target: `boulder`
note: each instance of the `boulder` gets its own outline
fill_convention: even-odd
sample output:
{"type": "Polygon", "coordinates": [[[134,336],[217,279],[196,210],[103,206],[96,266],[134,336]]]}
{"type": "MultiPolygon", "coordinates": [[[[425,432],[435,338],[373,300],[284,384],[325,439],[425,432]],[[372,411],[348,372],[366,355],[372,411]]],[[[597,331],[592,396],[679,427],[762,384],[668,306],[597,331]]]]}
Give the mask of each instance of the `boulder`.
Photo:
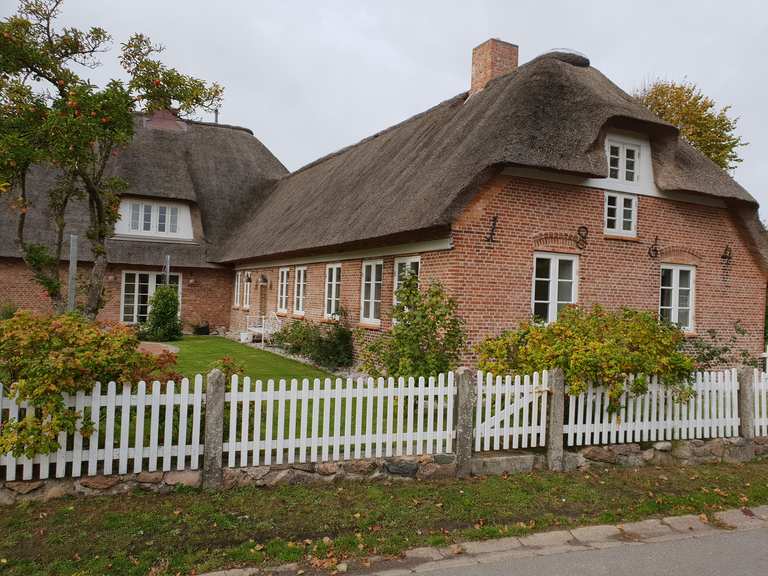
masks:
{"type": "Polygon", "coordinates": [[[661,452],[668,452],[672,450],[672,443],[668,441],[660,441],[662,442],[657,442],[653,444],[653,448],[658,451],[661,452]]]}
{"type": "Polygon", "coordinates": [[[343,469],[351,474],[368,475],[374,472],[378,468],[376,461],[370,460],[351,460],[353,461],[343,462],[343,469]]]}
{"type": "Polygon", "coordinates": [[[201,474],[199,470],[187,470],[183,471],[170,471],[165,473],[164,480],[164,484],[171,486],[181,485],[193,487],[199,486],[201,481],[201,474]]]}
{"type": "Polygon", "coordinates": [[[387,472],[392,475],[399,476],[414,477],[417,475],[419,468],[418,462],[401,459],[393,459],[391,460],[387,460],[384,465],[387,472]]]}
{"type": "Polygon", "coordinates": [[[94,490],[107,490],[115,486],[122,480],[117,476],[107,476],[99,475],[101,476],[84,477],[79,482],[80,486],[94,490]]]}
{"type": "Polygon", "coordinates": [[[420,466],[417,473],[417,478],[425,480],[433,480],[454,478],[456,474],[456,463],[441,465],[434,463],[427,463],[420,466]]]}
{"type": "Polygon", "coordinates": [[[42,481],[11,481],[5,483],[5,488],[17,493],[24,495],[34,491],[38,489],[43,486],[44,482],[42,481]]]}
{"type": "Polygon", "coordinates": [[[333,462],[319,463],[316,468],[316,472],[322,476],[328,476],[335,475],[339,470],[339,465],[333,462]]]}
{"type": "Polygon", "coordinates": [[[145,471],[138,474],[136,477],[137,482],[144,484],[158,484],[162,482],[163,477],[164,473],[162,471],[148,472],[145,471]]]}
{"type": "Polygon", "coordinates": [[[580,451],[583,457],[588,460],[612,464],[616,464],[618,462],[618,458],[615,452],[607,448],[599,446],[592,446],[580,451]]]}

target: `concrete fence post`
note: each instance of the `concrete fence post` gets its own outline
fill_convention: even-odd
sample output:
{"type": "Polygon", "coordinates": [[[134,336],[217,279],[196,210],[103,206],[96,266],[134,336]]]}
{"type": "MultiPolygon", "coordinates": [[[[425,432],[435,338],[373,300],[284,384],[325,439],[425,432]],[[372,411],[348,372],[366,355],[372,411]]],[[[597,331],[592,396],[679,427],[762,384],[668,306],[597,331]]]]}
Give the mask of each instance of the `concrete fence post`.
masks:
{"type": "Polygon", "coordinates": [[[739,385],[738,402],[738,410],[740,421],[740,436],[745,439],[752,440],[755,438],[755,427],[754,402],[755,368],[748,366],[743,366],[738,371],[738,381],[739,385]]]}
{"type": "Polygon", "coordinates": [[[221,489],[222,483],[223,437],[225,396],[226,388],[226,379],[224,373],[218,369],[214,369],[207,376],[205,415],[205,434],[203,480],[203,487],[208,490],[221,489]]]}
{"type": "Polygon", "coordinates": [[[462,478],[470,475],[474,432],[473,417],[476,398],[476,383],[473,375],[473,371],[468,368],[460,368],[456,373],[457,398],[456,405],[456,444],[455,442],[457,473],[458,477],[462,478]]]}
{"type": "Polygon", "coordinates": [[[549,470],[560,471],[564,470],[564,420],[565,386],[564,375],[562,369],[558,368],[550,371],[548,380],[549,394],[546,437],[547,459],[547,466],[549,470]]]}

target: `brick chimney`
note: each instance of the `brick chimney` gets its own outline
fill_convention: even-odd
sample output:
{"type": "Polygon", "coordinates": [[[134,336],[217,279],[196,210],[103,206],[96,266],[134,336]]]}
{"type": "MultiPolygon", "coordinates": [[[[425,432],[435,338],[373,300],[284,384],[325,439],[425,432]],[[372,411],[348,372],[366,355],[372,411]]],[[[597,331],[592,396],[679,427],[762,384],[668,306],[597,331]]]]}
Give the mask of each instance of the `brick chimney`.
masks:
{"type": "Polygon", "coordinates": [[[492,38],[474,48],[472,54],[472,73],[470,95],[482,90],[490,80],[511,72],[518,67],[518,46],[501,40],[492,38]]]}

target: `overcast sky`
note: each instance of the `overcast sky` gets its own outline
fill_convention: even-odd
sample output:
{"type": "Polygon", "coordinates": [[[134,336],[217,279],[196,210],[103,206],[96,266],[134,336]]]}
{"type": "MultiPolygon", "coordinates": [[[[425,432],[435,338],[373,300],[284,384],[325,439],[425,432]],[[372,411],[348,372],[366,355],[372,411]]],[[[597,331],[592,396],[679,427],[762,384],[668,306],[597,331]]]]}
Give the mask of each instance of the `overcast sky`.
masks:
{"type": "MultiPolygon", "coordinates": [[[[586,54],[594,65],[628,92],[655,78],[693,81],[721,104],[731,104],[733,114],[740,117],[739,134],[750,144],[740,152],[745,160],[733,175],[761,202],[763,216],[768,218],[768,115],[765,110],[768,85],[768,5],[760,1],[586,1],[373,1],[125,0],[65,0],[61,22],[77,27],[104,26],[119,44],[133,32],[143,32],[166,46],[164,62],[185,72],[223,84],[225,99],[219,121],[248,127],[291,170],[400,121],[468,88],[472,47],[493,36],[519,45],[521,63],[554,48],[570,48],[586,54]]],[[[89,74],[95,83],[120,74],[116,49],[104,57],[105,66],[89,74]]],[[[15,12],[16,0],[0,0],[0,17],[15,12]]]]}

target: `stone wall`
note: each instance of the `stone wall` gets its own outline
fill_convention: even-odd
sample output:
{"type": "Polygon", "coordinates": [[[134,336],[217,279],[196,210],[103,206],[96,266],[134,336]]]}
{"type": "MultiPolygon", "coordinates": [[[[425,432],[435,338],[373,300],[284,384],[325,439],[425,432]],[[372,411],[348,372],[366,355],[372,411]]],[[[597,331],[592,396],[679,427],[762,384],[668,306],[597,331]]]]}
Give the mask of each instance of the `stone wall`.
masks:
{"type": "MultiPolygon", "coordinates": [[[[305,463],[237,468],[223,468],[223,485],[225,489],[252,485],[266,487],[285,484],[303,484],[324,483],[342,480],[432,480],[452,478],[456,475],[455,457],[451,455],[418,456],[319,463],[305,463]]],[[[161,472],[144,472],[137,474],[8,482],[0,483],[0,505],[8,505],[27,500],[48,500],[65,496],[118,495],[138,489],[160,493],[167,492],[178,486],[200,487],[202,480],[202,469],[196,470],[161,472]]]]}

